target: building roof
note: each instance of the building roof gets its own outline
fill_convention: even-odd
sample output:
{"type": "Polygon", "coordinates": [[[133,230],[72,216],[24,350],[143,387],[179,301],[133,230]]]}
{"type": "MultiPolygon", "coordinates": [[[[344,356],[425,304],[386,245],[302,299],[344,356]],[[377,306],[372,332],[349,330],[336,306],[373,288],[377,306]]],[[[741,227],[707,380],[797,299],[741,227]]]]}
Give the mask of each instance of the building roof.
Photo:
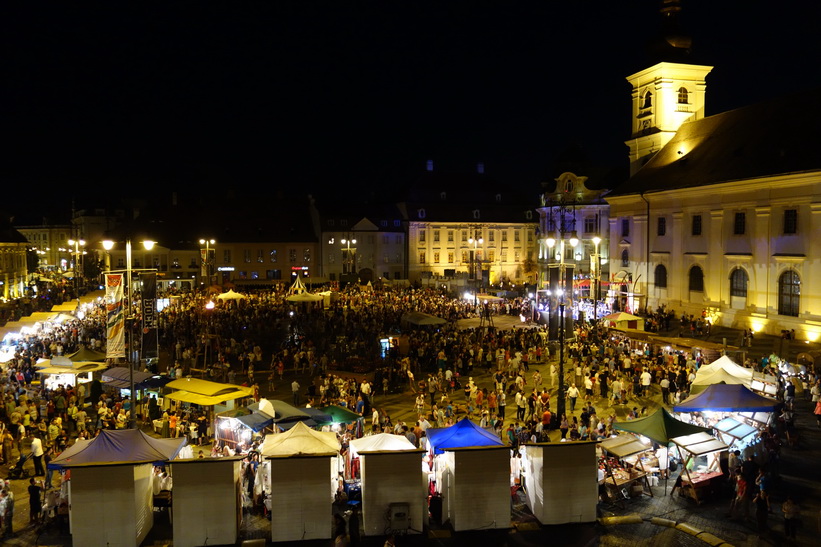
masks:
{"type": "Polygon", "coordinates": [[[671,141],[631,178],[611,192],[609,196],[627,195],[706,186],[726,182],[821,170],[817,128],[821,123],[821,87],[802,91],[773,100],[755,104],[683,124],[671,141]]]}

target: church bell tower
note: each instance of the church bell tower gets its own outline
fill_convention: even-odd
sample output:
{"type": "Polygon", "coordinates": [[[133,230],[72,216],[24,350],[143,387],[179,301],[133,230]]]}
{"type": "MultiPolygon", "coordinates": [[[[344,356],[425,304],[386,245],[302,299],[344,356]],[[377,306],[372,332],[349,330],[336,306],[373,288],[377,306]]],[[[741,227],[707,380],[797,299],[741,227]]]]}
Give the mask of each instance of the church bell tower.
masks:
{"type": "Polygon", "coordinates": [[[661,14],[662,18],[661,33],[648,45],[654,64],[627,77],[632,89],[631,138],[626,141],[629,151],[631,177],[672,138],[683,122],[704,118],[706,84],[705,79],[713,67],[688,63],[691,45],[691,39],[679,30],[678,17],[681,9],[679,0],[662,0],[661,14]]]}

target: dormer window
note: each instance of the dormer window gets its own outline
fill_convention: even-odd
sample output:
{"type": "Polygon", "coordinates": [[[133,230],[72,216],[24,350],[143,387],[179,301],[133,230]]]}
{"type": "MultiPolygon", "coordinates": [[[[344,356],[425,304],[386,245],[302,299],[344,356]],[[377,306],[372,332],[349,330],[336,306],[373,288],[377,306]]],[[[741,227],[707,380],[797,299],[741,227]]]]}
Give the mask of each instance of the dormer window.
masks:
{"type": "Polygon", "coordinates": [[[417,215],[419,219],[424,219],[426,216],[426,212],[424,208],[421,208],[417,210],[417,215]]]}
{"type": "Polygon", "coordinates": [[[474,220],[475,219],[479,219],[480,217],[480,210],[478,209],[476,209],[472,212],[474,220]]]}
{"type": "Polygon", "coordinates": [[[502,195],[500,194],[496,194],[495,199],[497,203],[500,203],[502,200],[502,195]]]}
{"type": "Polygon", "coordinates": [[[525,213],[525,217],[527,220],[531,220],[532,218],[532,211],[528,210],[525,213]]]}
{"type": "Polygon", "coordinates": [[[689,94],[686,88],[682,87],[678,89],[678,104],[689,104],[689,94]]]}
{"type": "Polygon", "coordinates": [[[643,94],[642,108],[646,109],[647,108],[651,108],[652,106],[652,93],[648,90],[643,94]]]}
{"type": "Polygon", "coordinates": [[[441,192],[440,195],[440,199],[443,201],[447,200],[446,199],[446,192],[441,192]]]}

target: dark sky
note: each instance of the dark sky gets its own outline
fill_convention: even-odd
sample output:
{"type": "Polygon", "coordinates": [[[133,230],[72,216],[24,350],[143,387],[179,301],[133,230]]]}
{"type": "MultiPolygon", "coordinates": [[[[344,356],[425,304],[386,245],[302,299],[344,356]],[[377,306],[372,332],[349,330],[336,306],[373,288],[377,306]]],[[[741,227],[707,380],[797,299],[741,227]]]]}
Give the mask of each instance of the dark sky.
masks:
{"type": "MultiPolygon", "coordinates": [[[[81,201],[106,189],[124,194],[210,188],[217,196],[227,188],[257,196],[282,187],[321,193],[327,188],[394,187],[432,158],[442,169],[471,169],[478,161],[504,183],[534,187],[548,176],[555,155],[572,143],[582,145],[599,164],[625,163],[630,97],[626,76],[645,66],[644,43],[658,30],[658,1],[553,1],[493,2],[345,1],[268,1],[262,2],[24,2],[2,8],[3,43],[0,121],[12,143],[4,147],[3,180],[42,190],[37,196],[73,197],[81,201]]],[[[682,24],[693,35],[695,60],[717,67],[708,78],[707,113],[714,113],[821,83],[821,46],[810,26],[821,18],[820,2],[683,1],[682,24]]]]}

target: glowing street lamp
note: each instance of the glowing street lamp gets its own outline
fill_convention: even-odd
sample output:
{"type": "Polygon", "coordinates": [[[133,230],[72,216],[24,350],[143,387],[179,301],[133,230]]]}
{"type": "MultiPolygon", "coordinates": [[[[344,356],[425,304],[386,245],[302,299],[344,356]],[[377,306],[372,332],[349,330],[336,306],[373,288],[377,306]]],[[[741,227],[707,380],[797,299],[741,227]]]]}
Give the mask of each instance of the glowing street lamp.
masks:
{"type": "MultiPolygon", "coordinates": [[[[129,376],[130,398],[131,406],[129,413],[128,429],[132,429],[136,427],[136,421],[135,417],[136,407],[136,399],[134,387],[134,369],[131,360],[132,351],[134,343],[134,335],[130,326],[133,319],[131,316],[133,300],[132,287],[132,248],[131,239],[126,239],[126,282],[125,289],[126,314],[125,321],[128,326],[127,331],[130,339],[126,361],[129,367],[129,376]]],[[[111,251],[114,247],[115,243],[111,240],[105,240],[101,243],[106,251],[111,251]]],[[[148,251],[153,249],[155,242],[150,240],[144,240],[142,243],[144,249],[148,251]]]]}
{"type": "Polygon", "coordinates": [[[210,285],[212,276],[212,261],[211,256],[212,246],[216,243],[215,239],[203,239],[205,238],[199,240],[200,245],[205,245],[205,256],[201,260],[205,270],[207,280],[207,284],[210,285]]]}
{"type": "Polygon", "coordinates": [[[595,251],[593,256],[591,258],[591,264],[593,272],[593,289],[594,311],[594,323],[598,322],[597,306],[599,298],[600,272],[601,268],[601,260],[599,252],[599,245],[602,241],[600,237],[596,236],[592,239],[594,245],[595,251]]]}

